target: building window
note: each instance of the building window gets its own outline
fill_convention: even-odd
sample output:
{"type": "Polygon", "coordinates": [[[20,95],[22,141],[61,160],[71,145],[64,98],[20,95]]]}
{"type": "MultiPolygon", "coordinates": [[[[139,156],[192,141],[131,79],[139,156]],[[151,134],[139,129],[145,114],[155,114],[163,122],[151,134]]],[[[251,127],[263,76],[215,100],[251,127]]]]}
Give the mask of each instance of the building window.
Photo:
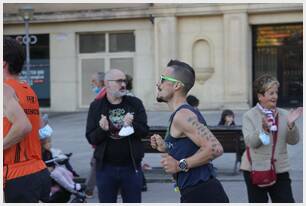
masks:
{"type": "MultiPolygon", "coordinates": [[[[262,25],[253,27],[253,63],[253,80],[264,74],[269,74],[275,76],[280,83],[278,105],[284,107],[294,107],[303,105],[303,24],[288,24],[284,25],[262,25]]],[[[254,105],[257,102],[253,101],[254,105]]]]}
{"type": "Polygon", "coordinates": [[[81,33],[78,35],[79,49],[78,59],[79,59],[79,74],[80,86],[79,84],[80,97],[79,101],[80,103],[80,107],[88,107],[93,100],[96,95],[91,91],[90,84],[91,75],[95,72],[106,72],[112,68],[120,69],[121,70],[132,77],[133,77],[134,63],[135,41],[134,33],[129,31],[130,32],[116,32],[94,33],[81,33]]]}
{"type": "Polygon", "coordinates": [[[105,52],[105,34],[80,34],[79,39],[79,49],[80,53],[90,53],[105,52]]]}
{"type": "Polygon", "coordinates": [[[114,52],[135,51],[135,41],[134,34],[132,33],[114,33],[109,35],[109,44],[110,52],[114,52]]]}
{"type": "Polygon", "coordinates": [[[81,105],[87,105],[92,101],[94,97],[94,92],[93,94],[91,86],[90,82],[92,74],[99,71],[105,72],[104,63],[104,59],[98,59],[100,58],[94,59],[96,58],[92,59],[91,58],[89,59],[83,59],[81,62],[81,81],[83,84],[81,88],[82,96],[81,105]]]}
{"type": "Polygon", "coordinates": [[[126,75],[127,74],[128,74],[132,76],[133,74],[133,58],[111,58],[110,61],[110,68],[118,68],[124,71],[126,75]]]}

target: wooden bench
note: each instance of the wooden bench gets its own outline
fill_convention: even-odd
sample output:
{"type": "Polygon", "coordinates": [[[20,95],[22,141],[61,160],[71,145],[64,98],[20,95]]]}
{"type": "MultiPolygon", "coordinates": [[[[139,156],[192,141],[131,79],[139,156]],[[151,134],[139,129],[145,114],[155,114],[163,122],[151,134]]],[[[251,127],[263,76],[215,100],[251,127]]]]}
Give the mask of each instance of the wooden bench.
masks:
{"type": "MultiPolygon", "coordinates": [[[[207,126],[210,130],[217,138],[223,147],[224,151],[224,153],[235,153],[236,155],[236,160],[234,166],[234,173],[237,173],[239,169],[237,165],[241,163],[241,158],[245,148],[245,146],[242,133],[242,127],[240,126],[227,127],[221,126],[207,126]]],[[[166,132],[167,127],[163,126],[151,126],[150,129],[149,135],[145,138],[141,139],[144,144],[144,148],[146,153],[158,153],[158,151],[153,149],[152,148],[150,144],[150,139],[151,135],[155,134],[159,134],[160,136],[164,137],[166,132]]]]}

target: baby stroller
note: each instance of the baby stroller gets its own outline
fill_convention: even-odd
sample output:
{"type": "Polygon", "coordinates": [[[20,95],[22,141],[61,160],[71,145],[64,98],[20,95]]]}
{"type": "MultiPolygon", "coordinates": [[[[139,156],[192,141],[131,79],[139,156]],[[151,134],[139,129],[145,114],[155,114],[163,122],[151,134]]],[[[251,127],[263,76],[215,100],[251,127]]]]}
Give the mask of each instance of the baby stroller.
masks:
{"type": "Polygon", "coordinates": [[[70,157],[73,154],[71,153],[66,153],[66,154],[61,151],[60,149],[54,148],[50,148],[51,154],[52,152],[52,157],[55,158],[56,158],[56,162],[60,165],[64,165],[66,168],[67,169],[71,172],[72,172],[73,176],[75,177],[79,177],[79,175],[72,167],[69,161],[70,157]]]}
{"type": "Polygon", "coordinates": [[[50,176],[52,180],[52,185],[51,189],[49,202],[54,203],[72,202],[75,203],[82,203],[86,202],[85,187],[86,189],[85,182],[85,178],[74,177],[72,173],[65,167],[63,162],[72,155],[70,153],[69,156],[63,155],[60,157],[55,157],[51,159],[45,161],[48,167],[48,168],[52,168],[50,172],[50,176]],[[71,195],[74,197],[71,199],[71,195]]]}
{"type": "Polygon", "coordinates": [[[73,169],[69,162],[70,157],[73,153],[65,154],[59,149],[52,148],[51,143],[51,138],[53,130],[48,123],[48,115],[42,115],[42,126],[39,130],[39,134],[42,148],[42,157],[46,164],[50,172],[50,176],[52,180],[52,185],[51,189],[49,202],[60,203],[69,202],[72,194],[74,196],[71,202],[77,202],[81,203],[86,202],[86,196],[84,192],[85,188],[85,178],[79,178],[79,176],[73,169]]]}

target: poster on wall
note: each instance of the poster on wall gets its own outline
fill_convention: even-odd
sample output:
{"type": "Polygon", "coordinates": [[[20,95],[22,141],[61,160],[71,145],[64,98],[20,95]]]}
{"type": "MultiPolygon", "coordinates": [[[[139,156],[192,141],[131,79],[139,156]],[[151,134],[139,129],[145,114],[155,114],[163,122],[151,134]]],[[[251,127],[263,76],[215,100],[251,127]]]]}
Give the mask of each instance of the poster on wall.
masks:
{"type": "MultiPolygon", "coordinates": [[[[36,93],[41,107],[50,107],[50,62],[49,51],[50,47],[49,38],[49,34],[30,34],[31,43],[30,44],[30,83],[32,87],[36,93]]],[[[17,40],[25,47],[25,43],[24,40],[25,36],[21,34],[17,35],[6,35],[17,40]]],[[[22,73],[20,75],[20,79],[26,81],[27,79],[27,71],[26,62],[25,62],[22,73]]]]}
{"type": "MultiPolygon", "coordinates": [[[[40,100],[41,99],[49,99],[50,97],[50,69],[49,60],[45,59],[40,60],[36,59],[32,59],[31,61],[30,68],[30,82],[32,87],[36,93],[40,100]]],[[[27,69],[24,67],[22,72],[20,76],[20,79],[26,81],[27,79],[27,69]]]]}

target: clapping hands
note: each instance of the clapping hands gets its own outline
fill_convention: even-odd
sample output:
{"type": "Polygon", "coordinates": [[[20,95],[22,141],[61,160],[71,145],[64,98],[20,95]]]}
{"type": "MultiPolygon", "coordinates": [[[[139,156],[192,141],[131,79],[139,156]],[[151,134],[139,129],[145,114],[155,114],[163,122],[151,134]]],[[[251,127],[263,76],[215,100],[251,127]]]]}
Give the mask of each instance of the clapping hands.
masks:
{"type": "Polygon", "coordinates": [[[109,123],[106,117],[106,115],[105,117],[102,113],[101,115],[101,118],[99,122],[100,127],[105,131],[108,131],[109,129],[109,123]]]}
{"type": "Polygon", "coordinates": [[[288,126],[291,128],[293,127],[295,121],[302,115],[303,111],[303,107],[299,107],[295,109],[291,109],[288,114],[287,119],[288,126]]]}
{"type": "Polygon", "coordinates": [[[128,126],[132,125],[132,123],[134,119],[134,115],[131,113],[127,113],[124,118],[123,120],[124,122],[124,126],[128,126]]]}

